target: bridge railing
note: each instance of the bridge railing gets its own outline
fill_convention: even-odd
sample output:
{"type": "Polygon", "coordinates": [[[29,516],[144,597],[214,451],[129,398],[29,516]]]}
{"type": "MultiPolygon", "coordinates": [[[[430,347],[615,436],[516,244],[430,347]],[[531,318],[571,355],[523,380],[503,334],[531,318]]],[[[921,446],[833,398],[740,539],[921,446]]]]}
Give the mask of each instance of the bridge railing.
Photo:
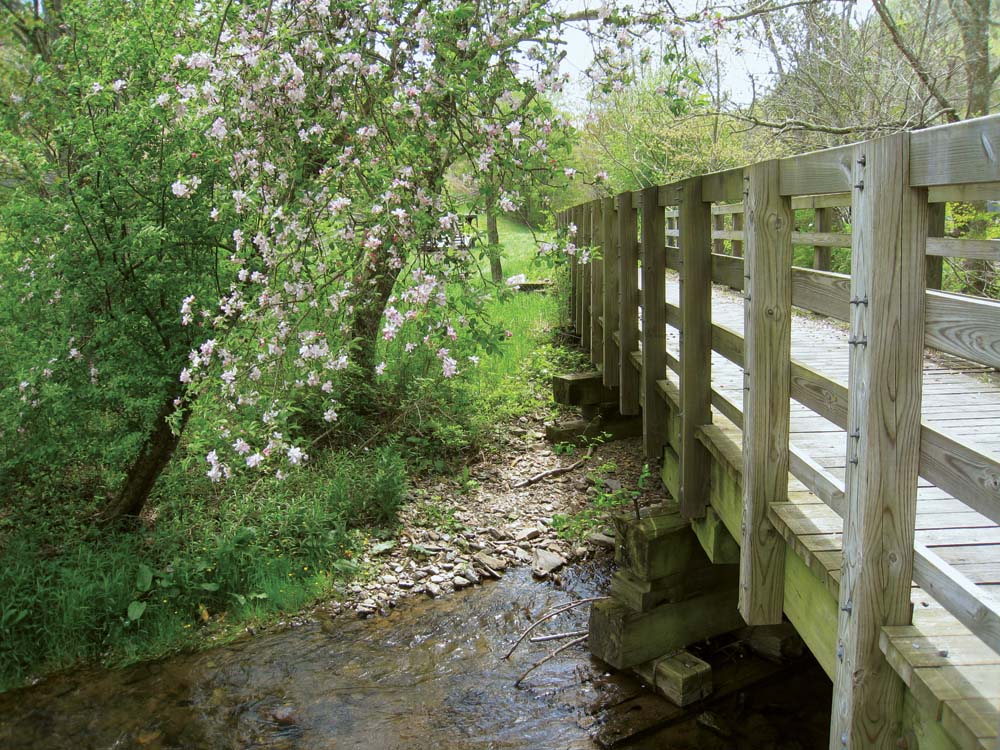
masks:
{"type": "Polygon", "coordinates": [[[592,262],[571,261],[571,318],[607,386],[617,386],[622,414],[643,414],[643,448],[649,457],[672,456],[677,465],[676,495],[685,516],[702,517],[708,504],[709,455],[704,438],[714,408],[742,429],[743,498],[740,611],[749,624],[771,624],[782,619],[783,542],[769,520],[768,505],[787,501],[789,471],[844,519],[834,730],[863,737],[866,723],[901,704],[880,661],[878,638],[882,626],[909,624],[913,580],[995,651],[1000,652],[1000,603],[915,538],[918,475],[1000,525],[1000,460],[921,420],[924,346],[991,368],[1000,368],[1000,302],[939,292],[941,257],[964,257],[1000,261],[1000,241],[944,238],[944,203],[1000,198],[1000,115],[699,176],[574,206],[558,214],[558,224],[577,226],[577,245],[600,248],[592,262]],[[849,323],[850,376],[846,386],[791,357],[792,306],[849,323]],[[846,481],[842,481],[789,442],[790,398],[845,430],[846,481]],[[851,247],[851,275],[792,266],[793,246],[851,247]],[[744,292],[744,335],[711,321],[712,282],[744,292]],[[712,350],[744,369],[743,404],[734,402],[711,382],[712,350]],[[850,206],[851,234],[830,232],[829,209],[850,206]],[[665,270],[679,271],[680,297],[676,306],[665,299],[665,270]],[[795,210],[814,209],[815,232],[795,231],[795,210]],[[667,350],[667,326],[680,331],[679,358],[667,350]],[[678,418],[669,419],[667,403],[673,389],[678,418]]]}

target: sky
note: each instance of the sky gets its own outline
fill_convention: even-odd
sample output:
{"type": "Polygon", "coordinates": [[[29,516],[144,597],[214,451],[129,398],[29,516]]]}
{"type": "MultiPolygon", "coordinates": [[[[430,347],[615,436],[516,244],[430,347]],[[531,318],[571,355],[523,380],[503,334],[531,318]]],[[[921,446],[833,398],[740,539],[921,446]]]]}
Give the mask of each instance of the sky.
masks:
{"type": "MultiPolygon", "coordinates": [[[[733,40],[732,35],[723,35],[720,41],[720,57],[723,69],[722,87],[729,92],[731,99],[738,104],[748,104],[753,98],[753,86],[750,80],[755,80],[758,91],[770,82],[773,62],[770,52],[752,41],[744,39],[738,44],[733,40]]],[[[592,60],[592,48],[583,28],[569,30],[565,36],[567,44],[567,56],[563,63],[563,69],[572,75],[573,79],[566,93],[568,99],[563,105],[577,111],[586,110],[584,77],[583,72],[592,60]]],[[[599,7],[600,3],[593,0],[565,0],[561,5],[570,11],[599,7]]],[[[679,14],[689,13],[705,3],[697,0],[675,0],[674,4],[679,14]]],[[[854,0],[859,17],[866,17],[872,10],[871,0],[854,0]]]]}

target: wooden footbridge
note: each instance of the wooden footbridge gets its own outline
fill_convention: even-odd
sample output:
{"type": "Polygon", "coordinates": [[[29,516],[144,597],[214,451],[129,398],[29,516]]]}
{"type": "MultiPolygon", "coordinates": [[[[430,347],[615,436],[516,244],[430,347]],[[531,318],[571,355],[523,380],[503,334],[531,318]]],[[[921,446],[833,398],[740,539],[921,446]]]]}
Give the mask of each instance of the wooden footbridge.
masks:
{"type": "MultiPolygon", "coordinates": [[[[720,531],[734,550],[732,597],[705,615],[725,622],[737,611],[750,626],[790,621],[835,684],[829,748],[1000,748],[1000,302],[938,291],[942,256],[1000,261],[1000,242],[944,237],[946,203],[1000,199],[1000,117],[994,116],[763,163],[585,203],[560,213],[560,227],[576,226],[576,244],[595,248],[593,261],[570,263],[572,321],[622,414],[642,414],[644,453],[663,462],[662,479],[711,560],[721,562],[720,531]],[[851,248],[850,276],[792,266],[793,246],[851,248]],[[849,206],[852,234],[827,232],[829,209],[849,206]]],[[[655,653],[629,637],[657,641],[657,612],[682,606],[654,596],[659,578],[643,581],[638,599],[612,605],[599,624],[615,647],[591,643],[596,653],[629,667],[655,653]]]]}

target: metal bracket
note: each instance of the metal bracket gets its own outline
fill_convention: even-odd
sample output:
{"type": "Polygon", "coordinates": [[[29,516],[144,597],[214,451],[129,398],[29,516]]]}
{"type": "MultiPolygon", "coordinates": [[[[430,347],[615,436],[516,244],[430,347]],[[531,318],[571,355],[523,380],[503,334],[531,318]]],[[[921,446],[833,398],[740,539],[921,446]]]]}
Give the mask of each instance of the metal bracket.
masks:
{"type": "Polygon", "coordinates": [[[853,298],[849,301],[851,305],[862,305],[867,306],[869,303],[869,299],[867,296],[862,298],[853,298]]]}
{"type": "Polygon", "coordinates": [[[848,339],[848,344],[854,346],[854,345],[861,346],[866,346],[868,342],[867,337],[856,337],[848,339]]]}

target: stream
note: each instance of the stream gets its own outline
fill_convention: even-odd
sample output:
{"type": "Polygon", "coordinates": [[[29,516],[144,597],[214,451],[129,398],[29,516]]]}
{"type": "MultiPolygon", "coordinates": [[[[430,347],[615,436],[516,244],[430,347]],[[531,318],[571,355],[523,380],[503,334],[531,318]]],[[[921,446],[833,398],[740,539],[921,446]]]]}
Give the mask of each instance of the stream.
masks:
{"type": "MultiPolygon", "coordinates": [[[[315,623],[248,638],[209,651],[180,655],[119,670],[89,668],[54,676],[34,686],[0,694],[0,746],[3,750],[250,749],[314,750],[360,748],[383,750],[596,750],[601,747],[662,748],[803,750],[824,745],[830,694],[819,668],[788,675],[770,687],[734,696],[726,705],[712,704],[713,717],[735,729],[707,731],[691,717],[666,729],[629,738],[668,703],[646,693],[632,677],[610,674],[581,646],[572,647],[531,673],[518,688],[513,686],[519,675],[562,642],[522,643],[509,661],[502,658],[522,631],[544,612],[559,605],[607,591],[607,565],[592,562],[564,570],[561,585],[534,581],[526,568],[513,569],[500,580],[440,598],[407,601],[386,617],[315,623]]],[[[540,626],[538,633],[560,633],[585,628],[588,608],[584,605],[540,626]]]]}
{"type": "MultiPolygon", "coordinates": [[[[595,748],[585,727],[586,707],[596,700],[601,671],[580,646],[570,650],[533,673],[519,689],[512,686],[518,675],[554,646],[524,642],[509,662],[502,658],[517,636],[542,611],[577,598],[592,596],[606,585],[606,574],[584,565],[566,573],[561,588],[533,581],[527,569],[513,570],[500,581],[438,599],[408,602],[385,618],[336,621],[335,629],[314,624],[251,638],[213,650],[115,670],[87,669],[53,677],[35,686],[0,695],[0,747],[91,750],[118,748],[449,748],[595,748]]],[[[586,606],[556,618],[553,632],[585,627],[586,606]]]]}

